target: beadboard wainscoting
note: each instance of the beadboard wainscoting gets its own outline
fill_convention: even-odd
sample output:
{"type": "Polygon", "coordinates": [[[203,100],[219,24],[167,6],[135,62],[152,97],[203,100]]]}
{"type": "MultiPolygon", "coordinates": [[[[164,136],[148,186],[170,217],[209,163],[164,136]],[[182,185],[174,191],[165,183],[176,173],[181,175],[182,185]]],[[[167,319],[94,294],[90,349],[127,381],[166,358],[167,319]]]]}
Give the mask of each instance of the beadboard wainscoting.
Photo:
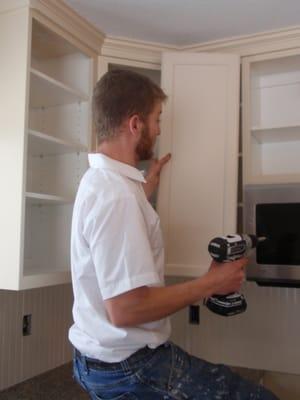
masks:
{"type": "Polygon", "coordinates": [[[0,291],[0,391],[6,388],[54,368],[70,361],[72,357],[72,350],[68,340],[68,330],[72,322],[72,306],[73,298],[71,284],[17,292],[11,291],[0,291]],[[23,336],[23,315],[31,315],[31,335],[23,336]]]}
{"type": "MultiPolygon", "coordinates": [[[[173,326],[176,330],[174,336],[180,344],[193,354],[213,362],[220,362],[233,366],[249,368],[267,371],[273,371],[291,374],[300,374],[300,348],[299,343],[300,321],[299,315],[300,299],[300,289],[296,288],[262,287],[253,282],[245,282],[242,291],[246,298],[249,307],[245,313],[230,317],[224,317],[214,314],[201,304],[200,309],[200,325],[188,324],[188,310],[177,314],[173,320],[173,326]]],[[[167,283],[176,283],[184,280],[176,279],[169,279],[167,283]]]]}
{"type": "MultiPolygon", "coordinates": [[[[225,318],[214,314],[201,305],[200,310],[200,325],[189,325],[187,308],[175,314],[172,318],[173,333],[171,339],[193,354],[214,362],[222,362],[232,366],[249,368],[264,371],[278,371],[271,376],[273,384],[287,375],[280,375],[281,373],[300,374],[300,367],[298,361],[300,357],[300,349],[298,345],[300,322],[298,315],[300,300],[300,289],[259,287],[254,283],[248,282],[242,287],[248,303],[248,310],[243,314],[237,316],[225,318]]],[[[71,284],[17,292],[11,291],[0,291],[0,391],[70,361],[72,357],[72,351],[68,339],[68,330],[73,321],[71,312],[73,298],[71,284]],[[32,314],[32,331],[30,336],[22,336],[22,316],[32,314]]],[[[168,278],[167,284],[184,281],[182,279],[168,278]]]]}

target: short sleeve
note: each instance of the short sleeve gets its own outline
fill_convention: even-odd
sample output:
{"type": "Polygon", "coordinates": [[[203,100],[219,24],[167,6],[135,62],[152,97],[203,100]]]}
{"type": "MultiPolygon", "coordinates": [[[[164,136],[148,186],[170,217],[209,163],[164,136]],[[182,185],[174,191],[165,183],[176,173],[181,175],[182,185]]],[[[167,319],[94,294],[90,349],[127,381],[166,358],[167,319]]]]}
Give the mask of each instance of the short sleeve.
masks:
{"type": "Polygon", "coordinates": [[[109,201],[106,205],[94,202],[93,217],[87,219],[85,227],[85,237],[89,246],[94,264],[99,287],[104,300],[118,295],[141,286],[160,285],[159,275],[156,269],[151,247],[148,236],[147,227],[140,207],[136,198],[132,194],[109,201]]]}

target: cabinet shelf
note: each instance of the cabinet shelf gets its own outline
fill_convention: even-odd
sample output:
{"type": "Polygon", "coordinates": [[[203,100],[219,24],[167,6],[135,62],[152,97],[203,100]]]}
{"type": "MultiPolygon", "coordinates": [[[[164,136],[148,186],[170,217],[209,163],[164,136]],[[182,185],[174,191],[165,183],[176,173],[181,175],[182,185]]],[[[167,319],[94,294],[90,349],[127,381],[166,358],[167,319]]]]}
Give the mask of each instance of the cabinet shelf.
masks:
{"type": "Polygon", "coordinates": [[[48,286],[61,284],[66,283],[70,283],[71,275],[70,271],[64,270],[60,271],[56,270],[44,272],[46,271],[40,271],[36,268],[29,268],[24,270],[23,283],[23,288],[37,288],[41,286],[41,280],[43,280],[44,284],[43,286],[48,286]]]}
{"type": "Polygon", "coordinates": [[[267,143],[274,143],[294,141],[300,141],[300,124],[298,125],[283,126],[265,127],[252,127],[251,131],[253,136],[260,144],[267,143]]]}
{"type": "Polygon", "coordinates": [[[70,273],[69,266],[67,266],[64,268],[58,269],[60,268],[54,268],[52,264],[51,269],[46,271],[42,269],[41,269],[37,266],[33,266],[27,265],[26,267],[25,265],[24,274],[26,276],[33,276],[44,275],[46,274],[53,277],[54,276],[62,275],[62,276],[66,275],[67,277],[70,273]]]}
{"type": "Polygon", "coordinates": [[[286,80],[288,81],[277,83],[279,82],[266,84],[259,86],[252,86],[252,90],[260,90],[276,88],[281,88],[289,86],[293,86],[296,87],[300,85],[300,81],[292,81],[286,80]]]}
{"type": "Polygon", "coordinates": [[[73,202],[73,200],[65,197],[58,196],[45,194],[30,192],[26,192],[26,200],[28,200],[29,204],[34,205],[53,205],[68,204],[73,202]]]}
{"type": "Polygon", "coordinates": [[[253,180],[248,182],[251,184],[279,184],[277,183],[284,184],[299,183],[300,179],[300,174],[298,173],[290,173],[282,174],[276,173],[270,174],[257,175],[253,175],[252,179],[253,180]]]}
{"type": "Polygon", "coordinates": [[[30,107],[33,108],[48,107],[85,101],[88,101],[89,99],[87,95],[61,82],[56,80],[45,74],[31,67],[31,82],[30,103],[30,107]]]}
{"type": "Polygon", "coordinates": [[[29,154],[33,156],[46,155],[55,155],[68,153],[79,152],[87,152],[87,147],[82,145],[79,143],[63,140],[41,132],[33,130],[28,130],[28,150],[29,154]]]}

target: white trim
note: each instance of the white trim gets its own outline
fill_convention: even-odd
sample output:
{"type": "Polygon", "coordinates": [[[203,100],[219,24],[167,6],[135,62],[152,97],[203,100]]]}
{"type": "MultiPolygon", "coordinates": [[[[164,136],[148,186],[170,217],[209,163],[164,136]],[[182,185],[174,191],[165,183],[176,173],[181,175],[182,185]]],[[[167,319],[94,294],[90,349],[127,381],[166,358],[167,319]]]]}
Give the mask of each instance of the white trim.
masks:
{"type": "Polygon", "coordinates": [[[212,51],[229,52],[237,54],[243,57],[253,55],[300,47],[300,25],[294,27],[248,35],[232,37],[219,40],[185,46],[180,46],[168,45],[161,43],[155,43],[110,36],[105,38],[101,51],[101,55],[105,56],[141,61],[156,64],[161,64],[161,56],[162,52],[175,51],[198,52],[210,52],[212,51]]]}
{"type": "Polygon", "coordinates": [[[52,0],[51,2],[47,0],[30,0],[31,8],[35,9],[45,15],[50,19],[73,35],[76,39],[81,41],[99,55],[101,46],[105,37],[104,33],[103,33],[78,14],[70,7],[60,0],[52,0]]]}
{"type": "Polygon", "coordinates": [[[126,38],[114,37],[106,37],[103,44],[101,51],[101,55],[109,57],[123,59],[139,61],[152,64],[159,65],[161,64],[161,53],[169,51],[177,51],[180,49],[176,46],[168,45],[156,43],[134,40],[126,38]]]}
{"type": "Polygon", "coordinates": [[[180,49],[183,51],[195,52],[204,51],[228,51],[237,53],[241,56],[246,56],[281,50],[283,49],[288,49],[300,47],[300,26],[296,26],[294,27],[248,35],[239,36],[230,38],[187,46],[180,49]]]}
{"type": "Polygon", "coordinates": [[[109,68],[109,64],[121,65],[128,66],[153,70],[158,70],[162,69],[160,63],[153,64],[153,63],[138,61],[134,60],[130,60],[122,58],[111,57],[101,56],[100,58],[99,56],[98,69],[98,79],[102,76],[107,72],[109,68]]]}
{"type": "Polygon", "coordinates": [[[73,36],[78,41],[82,42],[86,46],[88,46],[91,51],[97,54],[100,54],[100,50],[105,37],[105,34],[95,27],[85,19],[83,18],[70,7],[61,0],[9,0],[11,1],[5,0],[0,6],[0,13],[12,11],[22,7],[29,7],[34,13],[38,13],[41,17],[45,17],[73,36]]]}

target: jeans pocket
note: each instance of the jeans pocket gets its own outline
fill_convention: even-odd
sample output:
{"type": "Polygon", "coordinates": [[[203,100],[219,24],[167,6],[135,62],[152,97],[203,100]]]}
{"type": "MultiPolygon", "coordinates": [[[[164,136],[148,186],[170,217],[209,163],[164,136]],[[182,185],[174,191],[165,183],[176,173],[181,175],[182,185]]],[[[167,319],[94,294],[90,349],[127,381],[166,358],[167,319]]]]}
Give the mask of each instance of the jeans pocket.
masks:
{"type": "Polygon", "coordinates": [[[81,378],[81,374],[80,369],[78,363],[76,359],[74,359],[73,362],[73,379],[86,391],[87,391],[87,387],[86,386],[81,378]]]}
{"type": "Polygon", "coordinates": [[[89,393],[93,400],[138,400],[138,398],[135,394],[131,393],[124,393],[115,397],[102,397],[95,393],[95,392],[91,392],[89,393]]]}

